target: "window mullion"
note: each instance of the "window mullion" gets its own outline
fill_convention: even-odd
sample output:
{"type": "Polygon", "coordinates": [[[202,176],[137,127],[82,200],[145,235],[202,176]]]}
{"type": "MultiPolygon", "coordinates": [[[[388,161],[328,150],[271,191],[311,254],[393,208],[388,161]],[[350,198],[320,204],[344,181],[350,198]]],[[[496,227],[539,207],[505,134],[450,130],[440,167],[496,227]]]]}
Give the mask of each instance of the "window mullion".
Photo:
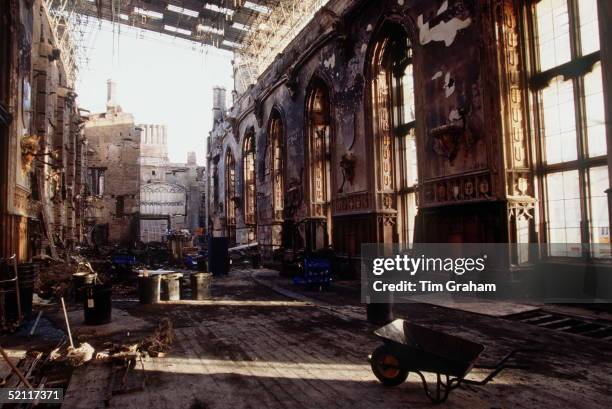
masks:
{"type": "Polygon", "coordinates": [[[578,11],[578,7],[575,0],[567,0],[568,4],[569,35],[570,41],[571,61],[575,61],[579,58],[581,54],[580,39],[580,25],[578,19],[579,14],[578,11]]]}

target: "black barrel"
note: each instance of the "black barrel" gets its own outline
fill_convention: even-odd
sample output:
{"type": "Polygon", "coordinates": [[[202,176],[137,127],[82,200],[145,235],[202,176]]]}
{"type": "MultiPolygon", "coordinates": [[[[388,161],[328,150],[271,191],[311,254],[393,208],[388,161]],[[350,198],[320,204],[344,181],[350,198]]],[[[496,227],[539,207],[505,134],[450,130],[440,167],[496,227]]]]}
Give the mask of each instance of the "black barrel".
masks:
{"type": "Polygon", "coordinates": [[[180,286],[181,274],[167,274],[162,277],[162,300],[169,301],[176,301],[180,300],[180,286]]]}
{"type": "Polygon", "coordinates": [[[209,271],[214,275],[224,275],[229,273],[229,239],[226,237],[210,237],[208,252],[209,264],[209,271]]]}
{"type": "Polygon", "coordinates": [[[259,269],[261,266],[261,256],[258,254],[256,254],[251,257],[251,262],[253,270],[254,269],[259,269]]]}
{"type": "Polygon", "coordinates": [[[139,276],[138,279],[139,299],[140,303],[145,304],[152,304],[159,303],[160,299],[160,275],[154,275],[150,276],[139,276]]]}
{"type": "Polygon", "coordinates": [[[33,283],[36,279],[38,275],[39,266],[35,263],[23,263],[18,265],[18,273],[19,281],[28,283],[32,282],[33,283]]]}
{"type": "Polygon", "coordinates": [[[201,255],[199,255],[197,261],[197,267],[199,271],[208,271],[208,263],[205,257],[201,255]]]}
{"type": "Polygon", "coordinates": [[[86,325],[99,325],[109,323],[111,320],[112,304],[112,284],[101,284],[84,287],[84,316],[86,325]]]}
{"type": "MultiPolygon", "coordinates": [[[[10,288],[5,286],[0,290],[4,295],[4,307],[2,312],[4,313],[4,319],[11,321],[18,319],[18,313],[17,298],[14,283],[10,283],[10,288]]],[[[19,294],[22,316],[26,317],[31,314],[32,308],[32,290],[20,287],[20,291],[19,294]],[[27,300],[29,294],[29,304],[27,300]],[[28,308],[28,312],[24,310],[28,308]]]]}
{"type": "Polygon", "coordinates": [[[34,286],[32,282],[28,283],[20,283],[20,287],[19,289],[20,293],[21,311],[24,318],[29,318],[32,313],[33,307],[33,302],[34,286]]]}
{"type": "MultiPolygon", "coordinates": [[[[27,318],[31,315],[32,311],[34,288],[35,283],[38,273],[38,265],[34,263],[23,263],[18,265],[17,269],[19,292],[19,298],[22,317],[27,318]]],[[[18,312],[16,288],[15,282],[8,282],[1,285],[0,292],[4,293],[4,305],[0,307],[4,314],[4,318],[8,320],[16,320],[18,317],[18,312]]],[[[7,280],[14,277],[13,266],[7,263],[3,260],[0,264],[0,279],[7,280]]]]}
{"type": "Polygon", "coordinates": [[[205,300],[210,298],[210,287],[212,280],[212,274],[208,273],[195,273],[190,276],[191,283],[192,300],[205,300]]]}
{"type": "Polygon", "coordinates": [[[28,318],[32,314],[33,297],[35,284],[38,274],[39,266],[35,263],[23,263],[18,266],[18,271],[20,295],[21,308],[24,318],[28,318]]]}

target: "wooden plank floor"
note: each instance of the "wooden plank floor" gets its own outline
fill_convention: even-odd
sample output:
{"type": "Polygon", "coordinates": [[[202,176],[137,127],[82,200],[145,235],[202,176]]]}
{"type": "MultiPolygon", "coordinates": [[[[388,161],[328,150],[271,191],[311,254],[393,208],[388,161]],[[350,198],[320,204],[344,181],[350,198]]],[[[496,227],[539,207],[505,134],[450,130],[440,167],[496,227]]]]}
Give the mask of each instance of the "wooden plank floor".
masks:
{"type": "MultiPolygon", "coordinates": [[[[373,328],[360,319],[347,319],[345,315],[336,315],[329,309],[301,301],[279,300],[278,295],[238,274],[220,284],[222,288],[219,305],[210,302],[155,306],[156,310],[149,310],[149,315],[170,316],[176,324],[176,343],[166,357],[148,359],[145,363],[147,386],[146,391],[114,396],[109,407],[120,409],[173,409],[178,408],[209,409],[346,408],[351,409],[432,407],[422,391],[419,378],[411,374],[407,383],[395,388],[386,388],[375,380],[366,358],[379,343],[371,334],[373,328]],[[245,301],[256,297],[259,303],[228,303],[228,300],[245,301]]],[[[547,370],[525,371],[510,370],[501,374],[494,383],[481,387],[465,387],[453,392],[444,407],[472,409],[500,407],[517,408],[607,408],[609,403],[606,393],[611,379],[603,377],[612,372],[610,360],[596,363],[580,362],[581,367],[590,367],[592,371],[577,371],[576,364],[585,358],[577,355],[574,363],[569,356],[567,366],[555,360],[547,370]]],[[[91,365],[75,372],[63,406],[68,409],[103,408],[109,370],[106,365],[91,365]]]]}

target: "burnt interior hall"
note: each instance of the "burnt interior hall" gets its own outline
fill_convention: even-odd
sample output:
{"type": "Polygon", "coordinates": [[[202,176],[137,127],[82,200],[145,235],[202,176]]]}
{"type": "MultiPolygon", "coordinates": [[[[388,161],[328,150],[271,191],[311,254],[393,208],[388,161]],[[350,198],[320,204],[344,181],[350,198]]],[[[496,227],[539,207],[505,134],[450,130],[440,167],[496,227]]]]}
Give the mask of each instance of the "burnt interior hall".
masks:
{"type": "Polygon", "coordinates": [[[174,408],[205,409],[424,408],[609,408],[612,386],[612,187],[612,0],[0,0],[0,408],[174,408]],[[48,400],[18,394],[55,390],[48,400]]]}
{"type": "MultiPolygon", "coordinates": [[[[229,237],[234,245],[256,244],[266,262],[289,263],[300,254],[331,250],[349,274],[363,243],[609,243],[609,180],[608,153],[610,96],[606,55],[608,6],[596,1],[484,1],[413,1],[357,2],[329,1],[267,66],[254,65],[260,72],[256,81],[242,91],[242,77],[250,78],[254,62],[249,47],[235,55],[234,65],[236,86],[231,107],[224,106],[224,89],[215,89],[215,124],[208,141],[208,223],[213,235],[229,237]]],[[[610,258],[607,245],[592,251],[577,246],[560,255],[586,260],[610,258]]],[[[519,266],[529,260],[509,259],[510,264],[519,266]]]]}

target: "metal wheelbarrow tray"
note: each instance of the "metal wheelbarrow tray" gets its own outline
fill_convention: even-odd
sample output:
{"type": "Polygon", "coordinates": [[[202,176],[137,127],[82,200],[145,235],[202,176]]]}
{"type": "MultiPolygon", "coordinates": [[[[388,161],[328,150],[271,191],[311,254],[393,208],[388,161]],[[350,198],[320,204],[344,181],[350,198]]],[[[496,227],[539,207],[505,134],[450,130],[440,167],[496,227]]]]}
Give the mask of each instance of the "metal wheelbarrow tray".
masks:
{"type": "Polygon", "coordinates": [[[370,357],[370,362],[375,375],[385,386],[396,386],[404,382],[411,371],[420,376],[425,393],[433,402],[438,403],[444,402],[452,390],[464,384],[479,385],[485,385],[504,369],[509,368],[526,369],[524,365],[509,364],[508,361],[518,352],[534,351],[525,349],[516,349],[510,352],[495,365],[475,365],[475,362],[485,348],[480,344],[399,319],[375,331],[375,335],[381,339],[384,344],[376,349],[370,357]],[[483,379],[478,381],[465,378],[472,368],[490,369],[492,371],[483,379]],[[435,387],[430,388],[423,374],[425,372],[436,373],[436,383],[435,387]]]}

